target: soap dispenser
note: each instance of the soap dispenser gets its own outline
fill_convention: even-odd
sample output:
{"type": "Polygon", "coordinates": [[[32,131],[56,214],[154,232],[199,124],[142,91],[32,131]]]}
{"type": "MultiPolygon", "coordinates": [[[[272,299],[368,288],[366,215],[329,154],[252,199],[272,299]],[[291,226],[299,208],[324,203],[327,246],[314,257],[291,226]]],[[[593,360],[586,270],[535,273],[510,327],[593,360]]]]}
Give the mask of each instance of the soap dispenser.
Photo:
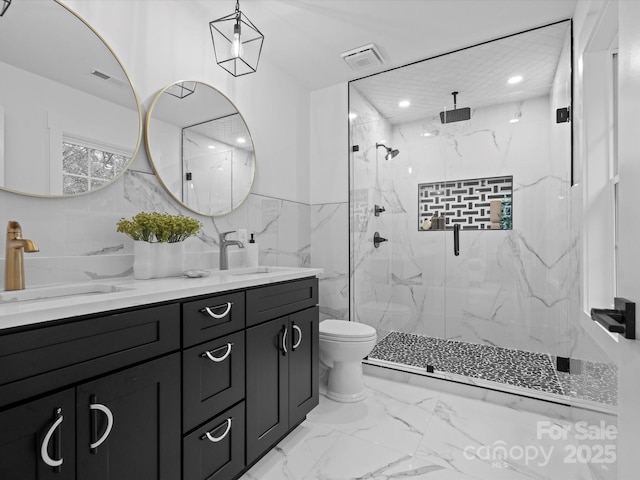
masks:
{"type": "Polygon", "coordinates": [[[254,233],[251,233],[250,239],[246,247],[246,267],[258,267],[258,245],[255,241],[254,237],[254,233]]]}

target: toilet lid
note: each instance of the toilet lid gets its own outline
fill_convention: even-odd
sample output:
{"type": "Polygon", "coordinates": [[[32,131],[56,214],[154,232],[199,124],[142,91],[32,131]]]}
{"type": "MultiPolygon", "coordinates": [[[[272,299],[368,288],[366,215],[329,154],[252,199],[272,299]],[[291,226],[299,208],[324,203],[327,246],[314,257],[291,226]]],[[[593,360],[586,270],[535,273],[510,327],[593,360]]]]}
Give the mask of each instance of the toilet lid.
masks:
{"type": "Polygon", "coordinates": [[[342,320],[328,319],[323,321],[319,325],[319,330],[320,336],[327,338],[335,337],[338,338],[345,338],[358,339],[376,337],[376,330],[372,327],[362,323],[342,320]]]}

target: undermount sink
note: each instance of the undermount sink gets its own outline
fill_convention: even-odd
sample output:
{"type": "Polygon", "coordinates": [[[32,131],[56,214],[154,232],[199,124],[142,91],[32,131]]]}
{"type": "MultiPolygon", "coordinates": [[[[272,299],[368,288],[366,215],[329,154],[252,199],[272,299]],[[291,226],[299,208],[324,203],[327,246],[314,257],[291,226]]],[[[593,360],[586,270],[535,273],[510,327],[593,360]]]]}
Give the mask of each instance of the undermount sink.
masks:
{"type": "Polygon", "coordinates": [[[59,285],[52,286],[28,288],[23,290],[7,291],[0,292],[0,304],[18,302],[28,301],[49,300],[64,297],[103,294],[112,293],[129,290],[129,288],[125,288],[113,285],[95,283],[87,283],[85,284],[59,285]]]}
{"type": "Polygon", "coordinates": [[[282,267],[257,266],[259,267],[242,267],[234,268],[226,270],[211,270],[211,275],[222,276],[235,276],[254,275],[274,273],[280,271],[282,267]]]}
{"type": "Polygon", "coordinates": [[[264,266],[260,267],[245,267],[231,268],[228,270],[210,270],[211,275],[221,277],[234,277],[254,275],[266,275],[272,273],[287,273],[296,270],[295,268],[287,267],[269,267],[264,266]]]}
{"type": "Polygon", "coordinates": [[[230,271],[230,275],[236,276],[243,275],[266,274],[275,272],[273,271],[275,270],[271,267],[262,266],[264,267],[252,267],[239,269],[230,271]]]}

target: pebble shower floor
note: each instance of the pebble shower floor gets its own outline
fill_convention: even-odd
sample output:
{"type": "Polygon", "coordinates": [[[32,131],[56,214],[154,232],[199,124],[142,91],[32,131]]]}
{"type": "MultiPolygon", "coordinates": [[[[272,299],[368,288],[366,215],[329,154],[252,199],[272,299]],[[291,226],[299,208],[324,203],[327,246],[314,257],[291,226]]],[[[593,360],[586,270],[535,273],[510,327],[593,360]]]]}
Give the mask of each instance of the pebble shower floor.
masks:
{"type": "Polygon", "coordinates": [[[577,398],[614,407],[617,403],[617,373],[615,366],[583,360],[579,362],[580,369],[574,373],[559,372],[556,368],[556,359],[552,355],[444,339],[392,331],[378,342],[368,357],[374,364],[376,360],[426,369],[428,365],[432,366],[434,371],[465,376],[562,396],[577,398]]]}

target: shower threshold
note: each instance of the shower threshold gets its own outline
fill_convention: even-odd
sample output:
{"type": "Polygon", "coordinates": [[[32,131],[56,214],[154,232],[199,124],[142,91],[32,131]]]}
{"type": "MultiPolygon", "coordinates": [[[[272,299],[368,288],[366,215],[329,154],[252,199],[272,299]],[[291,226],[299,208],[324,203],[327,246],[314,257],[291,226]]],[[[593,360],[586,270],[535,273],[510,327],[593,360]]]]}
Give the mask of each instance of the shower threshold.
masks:
{"type": "Polygon", "coordinates": [[[367,358],[366,363],[417,374],[450,380],[556,402],[611,411],[617,405],[617,373],[612,366],[595,362],[581,361],[581,373],[565,373],[556,370],[556,357],[546,354],[519,350],[392,331],[379,341],[367,358]]]}

